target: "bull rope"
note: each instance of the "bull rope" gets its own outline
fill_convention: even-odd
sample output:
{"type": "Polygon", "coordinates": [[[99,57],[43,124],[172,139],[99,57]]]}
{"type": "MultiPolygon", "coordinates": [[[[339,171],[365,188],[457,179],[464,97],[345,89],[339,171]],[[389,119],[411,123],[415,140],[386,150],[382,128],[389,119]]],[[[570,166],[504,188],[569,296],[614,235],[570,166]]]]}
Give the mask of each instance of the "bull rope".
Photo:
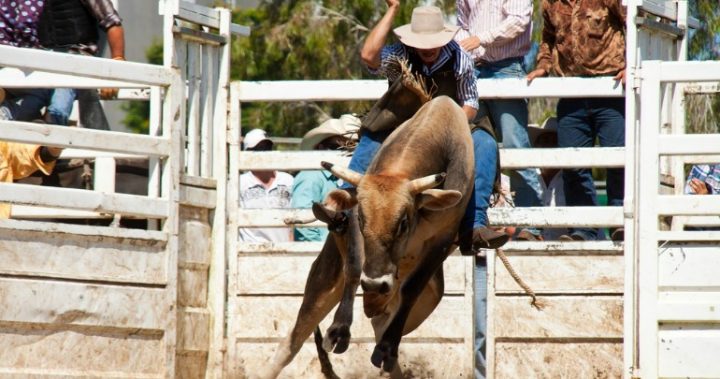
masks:
{"type": "Polygon", "coordinates": [[[520,287],[525,291],[527,295],[531,297],[530,305],[534,307],[538,310],[542,310],[545,306],[545,303],[538,299],[535,293],[522,279],[513,268],[503,250],[498,248],[496,249],[497,255],[504,265],[507,270],[511,276],[520,287]]]}

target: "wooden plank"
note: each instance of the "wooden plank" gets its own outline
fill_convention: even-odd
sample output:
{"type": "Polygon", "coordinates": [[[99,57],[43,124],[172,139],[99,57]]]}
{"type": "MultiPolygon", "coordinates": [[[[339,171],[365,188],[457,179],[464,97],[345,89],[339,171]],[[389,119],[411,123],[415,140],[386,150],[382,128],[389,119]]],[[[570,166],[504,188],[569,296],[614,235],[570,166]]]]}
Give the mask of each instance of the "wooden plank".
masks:
{"type": "Polygon", "coordinates": [[[164,284],[168,280],[165,269],[166,255],[163,242],[138,240],[134,241],[94,236],[72,235],[34,231],[14,230],[0,230],[0,259],[3,263],[0,269],[0,274],[7,275],[73,279],[121,283],[164,284]]]}
{"type": "Polygon", "coordinates": [[[674,246],[661,249],[658,259],[658,265],[659,285],[662,290],[704,290],[710,290],[714,288],[720,288],[720,254],[720,248],[716,245],[688,245],[684,246],[674,246]]]}
{"type": "Polygon", "coordinates": [[[218,10],[216,9],[184,1],[180,1],[179,12],[176,17],[198,24],[211,27],[217,29],[220,27],[220,18],[218,10]]]}
{"type": "MultiPolygon", "coordinates": [[[[263,295],[282,294],[303,295],[305,284],[311,266],[317,255],[278,255],[274,256],[267,254],[258,256],[239,255],[237,263],[239,278],[244,278],[238,284],[237,293],[232,294],[247,295],[263,295]]],[[[466,285],[464,267],[467,258],[459,256],[450,256],[444,265],[445,289],[446,294],[460,294],[464,292],[466,285]]],[[[359,288],[358,293],[363,293],[359,288]]]]}
{"type": "MultiPolygon", "coordinates": [[[[462,345],[454,343],[408,343],[403,341],[400,346],[398,363],[408,378],[422,378],[445,379],[472,378],[473,374],[464,358],[466,354],[462,345]]],[[[330,359],[338,376],[342,378],[387,378],[387,374],[383,375],[381,370],[371,364],[370,357],[374,347],[374,343],[352,343],[344,354],[330,354],[330,359]]],[[[276,343],[241,341],[232,341],[238,354],[237,359],[228,363],[232,366],[229,377],[238,378],[251,377],[264,369],[275,353],[276,343]]],[[[305,343],[293,361],[279,374],[278,379],[323,379],[326,377],[321,373],[314,344],[305,343]]]]}
{"type": "Polygon", "coordinates": [[[494,308],[495,312],[492,316],[495,320],[495,340],[501,339],[572,338],[623,338],[623,309],[622,296],[540,296],[539,299],[546,304],[542,310],[538,310],[529,304],[529,298],[525,296],[518,297],[497,296],[494,308]]]}
{"type": "Polygon", "coordinates": [[[181,184],[195,187],[199,187],[207,189],[217,189],[217,180],[213,178],[188,175],[184,174],[180,176],[180,182],[181,184]]]}
{"type": "Polygon", "coordinates": [[[162,331],[170,312],[163,289],[135,287],[126,287],[105,285],[6,278],[0,278],[0,323],[46,324],[82,326],[110,330],[162,331]]]}
{"type": "Polygon", "coordinates": [[[25,329],[17,326],[1,325],[0,330],[0,344],[3,348],[0,358],[0,375],[4,378],[133,378],[164,378],[164,350],[160,335],[125,335],[81,332],[71,329],[25,329]]]}
{"type": "Polygon", "coordinates": [[[187,79],[188,87],[187,102],[186,145],[185,163],[187,167],[186,171],[188,175],[192,175],[199,176],[200,154],[200,120],[201,110],[200,106],[201,92],[200,94],[202,77],[201,76],[201,45],[194,43],[187,43],[187,50],[188,54],[187,79]]]}
{"type": "Polygon", "coordinates": [[[64,126],[15,121],[1,120],[0,126],[3,136],[3,140],[24,143],[90,149],[98,151],[106,151],[136,154],[146,156],[167,156],[170,152],[168,138],[109,131],[97,130],[82,128],[69,128],[64,126]]]}
{"type": "Polygon", "coordinates": [[[80,75],[86,77],[117,80],[149,85],[157,85],[168,86],[172,81],[172,70],[161,66],[142,63],[115,60],[75,54],[70,54],[37,49],[23,48],[1,45],[0,50],[0,66],[18,67],[27,70],[33,70],[72,75],[80,75]]]}
{"type": "Polygon", "coordinates": [[[720,378],[720,365],[718,365],[718,351],[720,351],[720,326],[716,323],[710,324],[685,323],[679,324],[662,325],[657,336],[659,345],[658,354],[658,375],[665,378],[720,378]]]}
{"type": "MultiPolygon", "coordinates": [[[[295,322],[302,299],[300,296],[277,296],[241,296],[236,298],[235,307],[229,310],[229,317],[238,323],[232,338],[278,342],[286,336],[295,322]]],[[[438,306],[419,328],[403,337],[403,341],[426,341],[431,340],[439,342],[450,340],[461,343],[466,334],[467,312],[463,297],[457,296],[445,296],[438,306]]],[[[365,317],[362,308],[362,297],[357,297],[354,303],[354,317],[351,332],[352,338],[358,342],[374,342],[374,333],[369,319],[365,317]]],[[[324,333],[330,325],[334,314],[333,309],[321,324],[321,331],[324,333]]]]}
{"type": "Polygon", "coordinates": [[[65,224],[42,222],[34,222],[6,219],[0,221],[0,236],[6,239],[16,231],[33,231],[43,233],[53,233],[73,235],[95,236],[102,237],[124,239],[134,239],[148,241],[167,242],[168,238],[167,233],[156,231],[149,231],[137,229],[128,229],[99,226],[92,226],[65,224]]]}
{"type": "MultiPolygon", "coordinates": [[[[663,82],[682,82],[717,81],[717,73],[720,68],[720,62],[714,61],[676,61],[672,62],[659,62],[659,79],[663,82]]],[[[644,68],[648,66],[646,64],[644,68]]]]}
{"type": "Polygon", "coordinates": [[[168,218],[168,202],[163,199],[150,198],[143,196],[124,194],[106,194],[88,190],[67,188],[37,186],[29,184],[0,183],[0,201],[35,206],[43,206],[59,208],[66,208],[109,213],[117,213],[139,217],[156,218],[168,218]]]}
{"type": "Polygon", "coordinates": [[[178,334],[177,349],[178,353],[197,352],[207,352],[209,344],[209,334],[210,320],[211,316],[207,310],[203,308],[187,308],[183,307],[178,309],[178,334]]]}
{"type": "MultiPolygon", "coordinates": [[[[513,268],[526,284],[539,294],[545,293],[566,294],[586,294],[601,293],[622,295],[624,282],[624,257],[619,255],[609,256],[579,255],[581,256],[509,256],[508,259],[513,268]]],[[[495,287],[496,294],[520,294],[525,292],[510,275],[502,262],[496,260],[495,287]]]]}
{"type": "Polygon", "coordinates": [[[182,205],[210,209],[214,209],[216,206],[216,191],[183,185],[180,187],[179,200],[182,205]]]}
{"type": "Polygon", "coordinates": [[[543,342],[537,343],[529,342],[515,343],[509,342],[497,343],[495,347],[496,351],[494,374],[494,378],[623,378],[623,347],[621,341],[613,342],[585,343],[571,341],[567,342],[549,343],[543,342]]]}

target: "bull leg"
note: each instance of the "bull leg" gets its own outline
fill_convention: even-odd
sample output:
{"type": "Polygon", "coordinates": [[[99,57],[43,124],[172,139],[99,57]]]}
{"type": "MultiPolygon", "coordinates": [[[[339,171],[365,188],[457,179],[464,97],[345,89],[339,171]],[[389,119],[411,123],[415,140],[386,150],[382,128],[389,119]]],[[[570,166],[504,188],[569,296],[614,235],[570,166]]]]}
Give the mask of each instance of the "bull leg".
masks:
{"type": "Polygon", "coordinates": [[[390,372],[393,370],[397,362],[399,344],[410,312],[417,300],[419,296],[425,289],[430,279],[441,266],[444,261],[447,257],[450,251],[447,247],[450,241],[442,241],[434,248],[430,249],[428,253],[420,264],[418,269],[411,274],[400,290],[401,292],[401,303],[397,312],[383,334],[382,337],[375,347],[370,361],[377,367],[382,367],[385,371],[390,372]]]}
{"type": "Polygon", "coordinates": [[[354,207],[349,213],[349,221],[347,237],[347,251],[344,255],[345,260],[344,269],[344,273],[345,281],[342,298],[335,314],[333,322],[327,330],[323,343],[323,348],[327,351],[332,351],[338,354],[345,352],[348,348],[351,335],[349,330],[353,320],[353,306],[355,297],[359,283],[361,273],[363,252],[363,243],[358,222],[357,211],[357,207],[354,207]]]}
{"type": "Polygon", "coordinates": [[[315,328],[339,301],[343,284],[341,265],[341,257],[333,238],[327,238],[322,250],[311,267],[306,284],[302,303],[294,326],[287,338],[280,343],[272,362],[260,377],[265,378],[276,378],[284,367],[290,363],[315,328]]]}

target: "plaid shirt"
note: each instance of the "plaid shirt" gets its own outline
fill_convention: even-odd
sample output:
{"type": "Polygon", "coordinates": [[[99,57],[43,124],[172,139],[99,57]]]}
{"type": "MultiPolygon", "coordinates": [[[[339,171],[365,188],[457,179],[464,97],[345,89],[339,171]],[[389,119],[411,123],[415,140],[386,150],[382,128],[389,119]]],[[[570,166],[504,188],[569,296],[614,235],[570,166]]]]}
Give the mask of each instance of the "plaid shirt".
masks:
{"type": "Polygon", "coordinates": [[[621,0],[542,0],[542,10],[544,25],[541,43],[538,54],[536,68],[560,76],[591,76],[614,75],[625,68],[625,28],[626,10],[621,4],[621,0]]]}
{"type": "MultiPolygon", "coordinates": [[[[472,59],[455,41],[451,41],[442,48],[438,58],[433,64],[431,68],[423,65],[422,70],[424,75],[429,76],[443,66],[453,55],[455,56],[454,71],[457,82],[457,98],[463,103],[460,105],[467,105],[475,109],[479,109],[477,86],[477,82],[474,73],[474,65],[472,59]]],[[[397,65],[397,58],[403,58],[407,59],[409,55],[408,47],[401,43],[397,43],[384,46],[381,52],[381,65],[379,69],[369,71],[374,74],[384,74],[390,81],[394,81],[400,75],[400,71],[397,65]]]]}
{"type": "Polygon", "coordinates": [[[693,193],[689,185],[690,181],[693,179],[698,179],[706,184],[710,194],[720,194],[720,164],[715,164],[709,165],[693,165],[686,181],[685,192],[687,194],[693,193]]]}

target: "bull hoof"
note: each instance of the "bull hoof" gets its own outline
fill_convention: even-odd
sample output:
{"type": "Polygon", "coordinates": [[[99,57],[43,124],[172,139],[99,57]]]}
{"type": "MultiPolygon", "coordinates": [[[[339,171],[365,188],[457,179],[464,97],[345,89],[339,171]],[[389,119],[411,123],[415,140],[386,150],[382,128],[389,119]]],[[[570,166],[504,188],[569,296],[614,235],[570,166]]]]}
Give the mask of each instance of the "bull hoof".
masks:
{"type": "Polygon", "coordinates": [[[397,362],[398,354],[398,350],[397,345],[392,345],[387,342],[379,342],[375,347],[371,359],[372,364],[377,367],[382,369],[387,372],[392,372],[397,362]]]}
{"type": "Polygon", "coordinates": [[[337,324],[333,323],[328,329],[323,341],[323,349],[326,351],[332,351],[336,354],[344,353],[348,348],[351,335],[350,332],[350,326],[346,324],[337,324]]]}

